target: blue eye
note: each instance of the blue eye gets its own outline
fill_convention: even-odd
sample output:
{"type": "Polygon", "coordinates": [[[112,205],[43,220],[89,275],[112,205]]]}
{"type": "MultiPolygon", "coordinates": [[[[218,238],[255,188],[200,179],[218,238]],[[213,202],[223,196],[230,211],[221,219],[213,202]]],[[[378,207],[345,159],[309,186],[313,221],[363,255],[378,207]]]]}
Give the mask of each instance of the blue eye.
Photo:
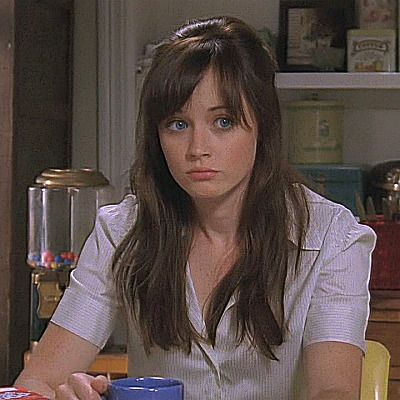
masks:
{"type": "Polygon", "coordinates": [[[232,127],[233,125],[233,121],[227,118],[218,118],[216,122],[217,122],[218,127],[224,129],[228,129],[232,127]]]}
{"type": "Polygon", "coordinates": [[[180,120],[176,120],[171,122],[168,124],[168,129],[179,131],[186,129],[188,126],[188,124],[184,121],[180,120]]]}

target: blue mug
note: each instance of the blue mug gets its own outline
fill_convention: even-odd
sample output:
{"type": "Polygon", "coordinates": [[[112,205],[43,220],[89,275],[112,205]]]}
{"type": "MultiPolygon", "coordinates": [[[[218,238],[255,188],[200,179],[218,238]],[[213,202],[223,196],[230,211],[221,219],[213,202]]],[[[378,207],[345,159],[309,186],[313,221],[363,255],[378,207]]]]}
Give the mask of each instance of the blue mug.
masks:
{"type": "Polygon", "coordinates": [[[104,398],[108,400],[184,400],[183,387],[183,383],[180,381],[175,379],[158,377],[142,377],[140,378],[125,378],[112,381],[109,385],[107,394],[104,398]]]}

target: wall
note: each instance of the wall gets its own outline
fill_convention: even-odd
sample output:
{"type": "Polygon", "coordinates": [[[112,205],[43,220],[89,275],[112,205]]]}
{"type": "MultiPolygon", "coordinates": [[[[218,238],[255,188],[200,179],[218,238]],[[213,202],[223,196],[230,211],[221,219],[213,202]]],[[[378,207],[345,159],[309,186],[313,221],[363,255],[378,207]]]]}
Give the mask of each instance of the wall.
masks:
{"type": "Polygon", "coordinates": [[[72,167],[77,168],[88,167],[93,168],[97,168],[97,38],[96,15],[96,0],[80,0],[75,2],[74,16],[73,45],[73,108],[72,131],[72,167]]]}
{"type": "Polygon", "coordinates": [[[198,17],[203,17],[215,15],[230,15],[238,17],[253,25],[257,29],[267,27],[277,34],[278,24],[279,1],[272,1],[250,0],[246,1],[240,0],[206,0],[202,1],[190,0],[178,0],[172,1],[152,0],[153,8],[152,23],[147,32],[150,40],[155,40],[169,33],[172,28],[182,23],[188,19],[198,17]]]}

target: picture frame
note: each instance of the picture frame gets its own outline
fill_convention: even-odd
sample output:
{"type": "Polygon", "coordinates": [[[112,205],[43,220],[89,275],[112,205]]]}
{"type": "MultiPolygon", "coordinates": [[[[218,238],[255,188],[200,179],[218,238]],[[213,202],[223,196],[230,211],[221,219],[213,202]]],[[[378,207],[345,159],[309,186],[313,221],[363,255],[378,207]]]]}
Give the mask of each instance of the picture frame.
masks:
{"type": "Polygon", "coordinates": [[[354,0],[281,0],[279,11],[279,33],[277,54],[280,70],[284,72],[297,71],[346,71],[346,34],[348,29],[355,28],[355,13],[354,0]]]}

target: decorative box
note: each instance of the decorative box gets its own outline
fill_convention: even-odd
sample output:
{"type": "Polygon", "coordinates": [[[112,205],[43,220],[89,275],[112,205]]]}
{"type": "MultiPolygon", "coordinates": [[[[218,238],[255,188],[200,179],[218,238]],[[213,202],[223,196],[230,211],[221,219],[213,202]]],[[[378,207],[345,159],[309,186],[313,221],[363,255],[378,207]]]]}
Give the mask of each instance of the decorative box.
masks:
{"type": "Polygon", "coordinates": [[[359,166],[340,164],[321,164],[305,165],[295,164],[294,166],[299,172],[305,176],[312,189],[329,199],[344,205],[352,211],[354,215],[358,215],[355,202],[355,194],[358,193],[362,199],[364,199],[367,175],[365,167],[359,166]]]}
{"type": "Polygon", "coordinates": [[[372,265],[369,289],[376,290],[400,290],[400,248],[399,244],[400,238],[400,223],[392,221],[384,221],[381,217],[383,216],[378,216],[378,220],[366,222],[375,232],[377,236],[376,246],[372,255],[372,265]]]}

